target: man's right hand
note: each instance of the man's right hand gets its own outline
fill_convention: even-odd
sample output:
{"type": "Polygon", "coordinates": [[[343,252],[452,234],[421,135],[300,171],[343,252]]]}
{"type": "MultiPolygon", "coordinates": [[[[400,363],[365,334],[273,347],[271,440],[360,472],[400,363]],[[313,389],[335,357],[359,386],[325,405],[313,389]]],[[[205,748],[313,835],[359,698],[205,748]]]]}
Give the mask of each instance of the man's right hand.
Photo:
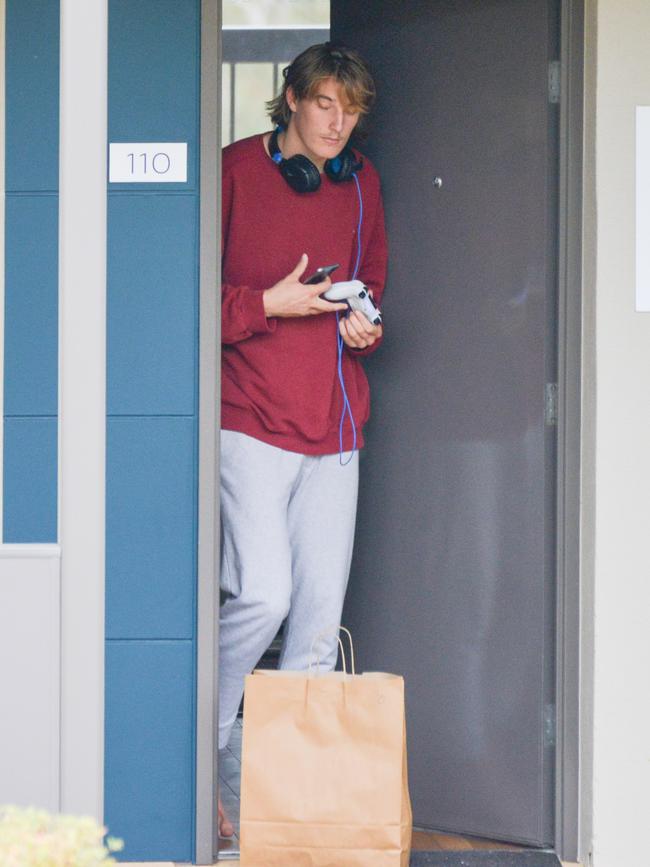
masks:
{"type": "Polygon", "coordinates": [[[264,309],[266,317],[301,317],[331,312],[338,310],[347,310],[347,304],[330,302],[318,297],[332,287],[332,283],[329,277],[317,284],[308,285],[300,282],[300,278],[304,273],[307,266],[308,258],[304,253],[293,271],[269,289],[265,290],[263,294],[264,309]]]}

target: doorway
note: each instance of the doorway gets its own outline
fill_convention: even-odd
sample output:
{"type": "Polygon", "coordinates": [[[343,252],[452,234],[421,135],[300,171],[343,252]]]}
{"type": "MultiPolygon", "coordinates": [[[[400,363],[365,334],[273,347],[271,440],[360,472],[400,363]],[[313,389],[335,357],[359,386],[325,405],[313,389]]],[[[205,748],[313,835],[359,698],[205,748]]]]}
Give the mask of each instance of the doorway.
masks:
{"type": "Polygon", "coordinates": [[[414,2],[407,6],[379,1],[371,17],[366,2],[332,2],[331,36],[358,47],[373,65],[380,95],[367,152],[383,175],[391,258],[386,305],[389,331],[409,337],[389,342],[367,366],[374,400],[362,472],[357,539],[344,620],[356,637],[361,670],[394,670],[406,675],[411,787],[416,827],[544,847],[554,846],[556,532],[557,427],[552,405],[558,376],[558,264],[559,108],[554,89],[560,52],[560,3],[414,2]]]}

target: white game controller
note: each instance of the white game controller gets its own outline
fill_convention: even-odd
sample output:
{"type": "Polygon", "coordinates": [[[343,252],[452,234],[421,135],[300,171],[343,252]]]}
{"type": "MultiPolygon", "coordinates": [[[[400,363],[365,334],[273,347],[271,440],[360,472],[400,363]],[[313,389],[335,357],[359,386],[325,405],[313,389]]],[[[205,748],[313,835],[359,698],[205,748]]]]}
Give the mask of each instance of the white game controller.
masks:
{"type": "Polygon", "coordinates": [[[322,297],[331,302],[345,301],[351,309],[363,313],[370,322],[375,325],[379,325],[383,322],[381,312],[372,299],[366,286],[359,280],[354,280],[334,283],[331,288],[324,293],[322,297]]]}

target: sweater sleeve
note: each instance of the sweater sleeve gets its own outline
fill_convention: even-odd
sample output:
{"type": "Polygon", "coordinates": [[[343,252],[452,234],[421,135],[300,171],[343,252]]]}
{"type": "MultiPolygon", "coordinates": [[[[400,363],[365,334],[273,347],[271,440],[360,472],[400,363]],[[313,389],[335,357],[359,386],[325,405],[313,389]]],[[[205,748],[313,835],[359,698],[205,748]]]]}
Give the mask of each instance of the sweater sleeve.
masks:
{"type": "Polygon", "coordinates": [[[275,330],[276,321],[267,319],[264,309],[262,292],[253,290],[246,286],[235,286],[228,284],[222,284],[222,343],[231,344],[239,342],[257,334],[266,334],[275,330]]]}
{"type": "MultiPolygon", "coordinates": [[[[380,307],[383,295],[387,266],[387,244],[383,204],[380,191],[378,193],[374,217],[367,243],[363,251],[358,276],[372,292],[372,296],[375,303],[380,307]]],[[[355,349],[347,347],[354,356],[366,356],[371,354],[382,344],[383,335],[371,345],[362,349],[355,349]]]]}
{"type": "MultiPolygon", "coordinates": [[[[222,296],[221,313],[222,344],[234,344],[257,334],[266,334],[275,330],[276,320],[267,318],[264,311],[263,292],[244,285],[234,285],[222,282],[221,291],[222,296]]],[[[222,187],[222,229],[221,246],[222,260],[230,229],[233,192],[233,184],[229,173],[224,171],[222,187]]]]}

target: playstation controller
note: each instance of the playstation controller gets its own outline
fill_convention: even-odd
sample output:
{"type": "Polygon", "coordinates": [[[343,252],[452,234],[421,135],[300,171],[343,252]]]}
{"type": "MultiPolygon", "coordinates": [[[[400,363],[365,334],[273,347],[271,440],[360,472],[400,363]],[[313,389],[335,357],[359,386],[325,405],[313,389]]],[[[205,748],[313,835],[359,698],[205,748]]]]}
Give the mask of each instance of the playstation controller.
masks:
{"type": "Polygon", "coordinates": [[[331,302],[345,301],[351,309],[363,313],[370,322],[375,325],[383,324],[381,312],[374,302],[366,286],[358,279],[334,283],[331,288],[324,293],[322,297],[331,302]]]}

